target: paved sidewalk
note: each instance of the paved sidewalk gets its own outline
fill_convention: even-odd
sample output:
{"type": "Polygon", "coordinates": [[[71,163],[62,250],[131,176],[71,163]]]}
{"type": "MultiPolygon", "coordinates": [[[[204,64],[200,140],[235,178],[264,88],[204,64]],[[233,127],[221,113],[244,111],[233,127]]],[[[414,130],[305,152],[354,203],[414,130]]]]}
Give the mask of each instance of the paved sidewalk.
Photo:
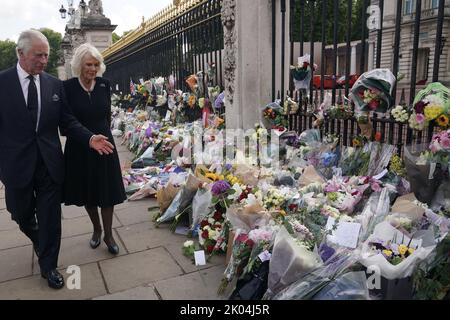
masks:
{"type": "MultiPolygon", "coordinates": [[[[165,300],[194,299],[224,299],[216,294],[225,267],[224,256],[213,257],[212,261],[203,267],[197,267],[181,253],[182,244],[188,238],[172,233],[165,224],[159,228],[155,228],[147,208],[158,206],[154,200],[147,199],[123,203],[115,208],[115,218],[113,226],[116,240],[120,247],[120,254],[116,257],[109,254],[104,243],[95,250],[90,248],[89,241],[92,231],[91,223],[84,209],[76,207],[63,207],[62,240],[58,268],[67,280],[70,274],[66,272],[69,266],[76,265],[81,268],[81,289],[68,290],[67,286],[59,291],[48,288],[46,281],[40,277],[39,267],[30,242],[20,231],[6,210],[4,188],[0,183],[0,299],[127,299],[165,300]]],[[[128,166],[133,155],[117,141],[117,146],[122,165],[128,166]]]]}

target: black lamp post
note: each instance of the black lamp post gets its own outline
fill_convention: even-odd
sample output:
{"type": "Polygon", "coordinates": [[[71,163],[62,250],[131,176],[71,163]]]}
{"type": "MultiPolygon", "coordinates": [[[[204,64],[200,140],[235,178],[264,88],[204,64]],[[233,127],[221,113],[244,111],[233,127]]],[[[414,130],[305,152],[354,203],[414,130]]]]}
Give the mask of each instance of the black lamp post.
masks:
{"type": "MultiPolygon", "coordinates": [[[[62,19],[64,19],[67,17],[67,13],[70,17],[71,16],[75,13],[75,9],[73,6],[73,0],[67,0],[68,5],[68,9],[66,10],[62,4],[61,7],[59,10],[62,19]]],[[[85,9],[87,5],[86,4],[84,1],[85,0],[81,0],[79,5],[83,8],[81,9],[85,9]]]]}

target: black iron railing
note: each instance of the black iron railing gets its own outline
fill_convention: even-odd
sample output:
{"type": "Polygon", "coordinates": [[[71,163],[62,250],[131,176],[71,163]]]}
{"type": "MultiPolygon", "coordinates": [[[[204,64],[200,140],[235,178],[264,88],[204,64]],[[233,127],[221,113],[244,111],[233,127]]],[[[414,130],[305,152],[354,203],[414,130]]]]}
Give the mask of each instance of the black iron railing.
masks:
{"type": "Polygon", "coordinates": [[[202,71],[206,72],[210,68],[207,64],[215,64],[214,73],[210,85],[223,87],[222,65],[223,35],[223,30],[220,18],[221,14],[221,0],[205,0],[164,24],[145,34],[135,41],[119,51],[107,57],[106,62],[107,70],[104,76],[110,79],[114,89],[116,89],[116,83],[122,93],[130,93],[130,77],[134,83],[138,83],[140,79],[146,80],[153,77],[166,77],[173,75],[176,79],[176,89],[187,90],[185,80],[190,75],[202,71]]]}
{"type": "MultiPolygon", "coordinates": [[[[320,86],[316,91],[313,76],[311,80],[310,92],[305,93],[294,91],[292,77],[287,78],[281,71],[281,81],[275,81],[276,68],[285,68],[284,58],[281,65],[273,66],[273,96],[283,100],[286,94],[299,103],[300,107],[297,114],[289,116],[289,129],[300,132],[312,128],[315,118],[313,112],[324,99],[325,87],[325,48],[332,45],[334,49],[331,59],[333,74],[329,75],[333,80],[332,88],[327,90],[332,94],[332,104],[350,103],[343,96],[348,97],[350,89],[351,47],[352,42],[359,41],[361,47],[359,65],[356,69],[359,75],[368,70],[369,65],[373,68],[389,68],[395,76],[399,74],[401,58],[406,53],[400,51],[404,41],[402,37],[403,19],[403,0],[396,0],[396,13],[393,21],[394,27],[387,30],[383,28],[385,11],[385,0],[289,0],[289,24],[282,23],[282,37],[285,33],[285,28],[289,27],[291,46],[289,62],[294,63],[294,43],[300,43],[300,55],[304,55],[304,39],[309,36],[311,60],[311,66],[314,66],[314,42],[322,42],[320,81],[320,86]],[[368,9],[369,5],[375,5],[379,13],[378,20],[380,28],[373,30],[367,29],[368,9]],[[338,75],[338,45],[343,41],[345,46],[345,73],[338,75]],[[393,38],[393,47],[382,50],[386,43],[383,39],[390,33],[393,38]],[[368,61],[367,53],[370,39],[373,44],[373,61],[368,61]],[[335,80],[345,74],[345,83],[339,89],[335,80]],[[359,40],[352,35],[356,28],[361,28],[359,40]],[[284,84],[289,80],[289,92],[284,92],[284,84]],[[355,24],[355,11],[359,18],[360,24],[355,24]],[[343,22],[345,26],[345,40],[341,30],[343,22]],[[305,25],[310,25],[310,30],[305,31],[305,25]],[[320,32],[317,30],[319,21],[321,21],[320,32]],[[277,82],[281,87],[274,87],[277,82]]],[[[374,113],[371,117],[373,130],[380,133],[382,141],[398,146],[399,154],[405,144],[429,142],[435,129],[432,125],[424,132],[416,132],[410,129],[407,123],[398,123],[388,113],[382,117],[374,113]]],[[[415,13],[412,21],[413,25],[412,58],[408,59],[410,64],[406,79],[410,82],[402,85],[396,84],[393,89],[394,104],[412,105],[417,89],[417,75],[421,27],[425,23],[422,17],[422,0],[415,0],[415,13]],[[400,91],[402,94],[399,101],[400,91]]],[[[438,67],[446,62],[441,59],[443,51],[443,31],[444,19],[448,19],[444,9],[450,6],[445,0],[440,0],[439,5],[431,19],[428,14],[425,22],[432,25],[431,29],[436,31],[436,43],[431,52],[434,56],[432,70],[427,73],[427,83],[440,81],[443,71],[438,67]]],[[[354,117],[344,120],[326,118],[321,130],[324,133],[340,134],[342,145],[350,145],[353,136],[361,132],[354,117]]],[[[281,12],[273,11],[273,22],[279,16],[283,19],[286,0],[281,0],[281,12]]],[[[285,53],[285,47],[281,45],[281,58],[285,53]]],[[[273,31],[274,36],[276,32],[274,24],[273,31]]]]}

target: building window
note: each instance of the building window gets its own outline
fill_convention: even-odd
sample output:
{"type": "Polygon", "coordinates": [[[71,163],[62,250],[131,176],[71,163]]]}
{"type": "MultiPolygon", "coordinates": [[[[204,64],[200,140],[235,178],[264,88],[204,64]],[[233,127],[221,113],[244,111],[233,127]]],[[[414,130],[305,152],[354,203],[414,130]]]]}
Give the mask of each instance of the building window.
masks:
{"type": "Polygon", "coordinates": [[[413,13],[415,9],[415,7],[414,9],[415,1],[413,0],[404,0],[404,15],[409,15],[413,13]]]}
{"type": "Polygon", "coordinates": [[[431,3],[431,8],[434,9],[439,7],[439,0],[432,0],[431,3]]]}
{"type": "Polygon", "coordinates": [[[418,51],[417,71],[417,75],[416,77],[417,81],[417,85],[424,85],[427,83],[429,70],[429,65],[430,49],[428,48],[419,48],[418,51]]]}

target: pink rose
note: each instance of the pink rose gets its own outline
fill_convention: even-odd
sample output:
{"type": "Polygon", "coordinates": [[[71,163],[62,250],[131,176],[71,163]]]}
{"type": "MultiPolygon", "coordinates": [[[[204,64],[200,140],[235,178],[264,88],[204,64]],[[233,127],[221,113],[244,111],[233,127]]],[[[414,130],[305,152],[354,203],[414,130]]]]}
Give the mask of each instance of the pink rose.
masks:
{"type": "Polygon", "coordinates": [[[422,114],[416,114],[416,121],[419,125],[420,124],[424,123],[425,120],[425,116],[422,114]]]}
{"type": "Polygon", "coordinates": [[[436,153],[441,150],[442,150],[442,148],[438,141],[436,140],[434,141],[430,144],[430,148],[431,152],[436,153]]]}
{"type": "Polygon", "coordinates": [[[442,147],[442,148],[446,149],[450,149],[450,138],[448,137],[444,137],[440,139],[442,140],[441,141],[440,143],[442,147]]]}

